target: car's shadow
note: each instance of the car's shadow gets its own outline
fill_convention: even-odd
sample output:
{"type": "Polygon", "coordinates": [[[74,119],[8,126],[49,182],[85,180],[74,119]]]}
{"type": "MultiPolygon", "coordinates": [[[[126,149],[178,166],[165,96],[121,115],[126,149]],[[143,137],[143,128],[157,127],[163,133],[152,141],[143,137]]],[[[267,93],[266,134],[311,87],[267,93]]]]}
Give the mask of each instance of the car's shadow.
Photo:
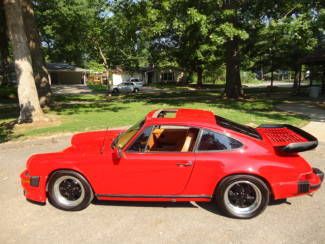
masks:
{"type": "MultiPolygon", "coordinates": [[[[211,202],[156,202],[138,202],[116,201],[100,200],[94,199],[96,200],[93,200],[92,204],[97,205],[114,206],[131,207],[146,207],[167,208],[201,208],[210,212],[214,214],[228,218],[223,212],[218,209],[215,203],[211,202]]],[[[287,204],[291,205],[292,204],[286,200],[288,199],[281,199],[279,200],[271,200],[269,204],[269,206],[281,205],[282,204],[287,204]]]]}
{"type": "Polygon", "coordinates": [[[168,208],[198,208],[190,202],[150,202],[122,201],[116,201],[102,200],[94,199],[92,203],[92,204],[97,205],[117,206],[130,207],[149,207],[168,208]]]}
{"type": "MultiPolygon", "coordinates": [[[[206,210],[215,214],[220,215],[226,217],[228,217],[223,212],[218,209],[216,204],[212,202],[200,202],[196,203],[198,206],[206,210]]],[[[283,204],[287,204],[291,205],[291,203],[286,200],[288,199],[283,199],[275,200],[271,199],[273,200],[270,200],[268,207],[271,206],[279,205],[283,204]]]]}

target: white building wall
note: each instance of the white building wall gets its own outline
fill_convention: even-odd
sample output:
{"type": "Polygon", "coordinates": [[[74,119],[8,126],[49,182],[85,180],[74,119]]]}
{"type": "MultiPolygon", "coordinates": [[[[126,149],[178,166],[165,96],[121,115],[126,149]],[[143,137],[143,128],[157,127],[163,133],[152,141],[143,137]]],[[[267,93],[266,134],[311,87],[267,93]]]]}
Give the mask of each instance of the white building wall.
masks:
{"type": "Polygon", "coordinates": [[[114,74],[113,72],[112,79],[113,85],[118,85],[122,83],[123,82],[122,75],[120,74],[114,74]]]}

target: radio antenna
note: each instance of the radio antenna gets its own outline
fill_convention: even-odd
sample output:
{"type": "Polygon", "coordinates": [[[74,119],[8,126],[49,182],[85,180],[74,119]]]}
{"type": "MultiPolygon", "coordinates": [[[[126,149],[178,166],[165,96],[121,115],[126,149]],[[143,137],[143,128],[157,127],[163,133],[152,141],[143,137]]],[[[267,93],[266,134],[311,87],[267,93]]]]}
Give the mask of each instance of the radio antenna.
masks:
{"type": "Polygon", "coordinates": [[[110,127],[106,127],[106,130],[104,139],[101,146],[100,153],[101,154],[103,154],[105,144],[107,136],[108,128],[110,127]]]}

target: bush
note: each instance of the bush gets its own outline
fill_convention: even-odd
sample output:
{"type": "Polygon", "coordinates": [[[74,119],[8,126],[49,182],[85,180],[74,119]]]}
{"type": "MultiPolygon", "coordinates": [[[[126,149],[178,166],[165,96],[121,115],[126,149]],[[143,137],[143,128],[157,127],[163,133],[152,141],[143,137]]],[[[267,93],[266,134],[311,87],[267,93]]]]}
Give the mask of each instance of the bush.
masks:
{"type": "Polygon", "coordinates": [[[93,82],[89,82],[88,80],[87,85],[91,90],[99,92],[107,91],[107,85],[95,83],[93,82]]]}
{"type": "Polygon", "coordinates": [[[3,85],[1,85],[0,88],[0,99],[7,99],[5,100],[11,99],[9,100],[13,99],[17,99],[18,95],[17,97],[17,87],[12,85],[7,86],[3,85]]]}
{"type": "Polygon", "coordinates": [[[243,84],[256,83],[261,83],[262,81],[257,79],[256,74],[250,71],[242,71],[240,72],[241,78],[241,80],[243,84]]]}

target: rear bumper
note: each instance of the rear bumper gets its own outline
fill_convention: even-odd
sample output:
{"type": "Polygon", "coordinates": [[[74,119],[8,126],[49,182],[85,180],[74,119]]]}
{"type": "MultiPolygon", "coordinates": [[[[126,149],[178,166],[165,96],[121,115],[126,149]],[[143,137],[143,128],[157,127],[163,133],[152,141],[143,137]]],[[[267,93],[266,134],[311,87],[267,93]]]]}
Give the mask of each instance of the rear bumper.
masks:
{"type": "Polygon", "coordinates": [[[298,184],[298,193],[308,193],[316,190],[319,188],[320,188],[324,178],[324,174],[321,170],[317,168],[313,168],[313,173],[315,178],[317,179],[312,182],[308,181],[299,181],[298,184]]]}
{"type": "Polygon", "coordinates": [[[28,172],[27,170],[26,170],[22,172],[20,176],[21,180],[21,186],[22,184],[24,194],[27,199],[32,201],[44,203],[46,202],[46,184],[45,179],[39,176],[31,176],[28,172]]]}
{"type": "Polygon", "coordinates": [[[305,180],[288,182],[283,182],[272,185],[272,186],[274,193],[274,198],[276,199],[280,199],[297,196],[299,195],[306,194],[314,192],[320,188],[324,179],[324,173],[320,170],[316,168],[313,168],[313,172],[309,175],[309,178],[305,180]]]}

